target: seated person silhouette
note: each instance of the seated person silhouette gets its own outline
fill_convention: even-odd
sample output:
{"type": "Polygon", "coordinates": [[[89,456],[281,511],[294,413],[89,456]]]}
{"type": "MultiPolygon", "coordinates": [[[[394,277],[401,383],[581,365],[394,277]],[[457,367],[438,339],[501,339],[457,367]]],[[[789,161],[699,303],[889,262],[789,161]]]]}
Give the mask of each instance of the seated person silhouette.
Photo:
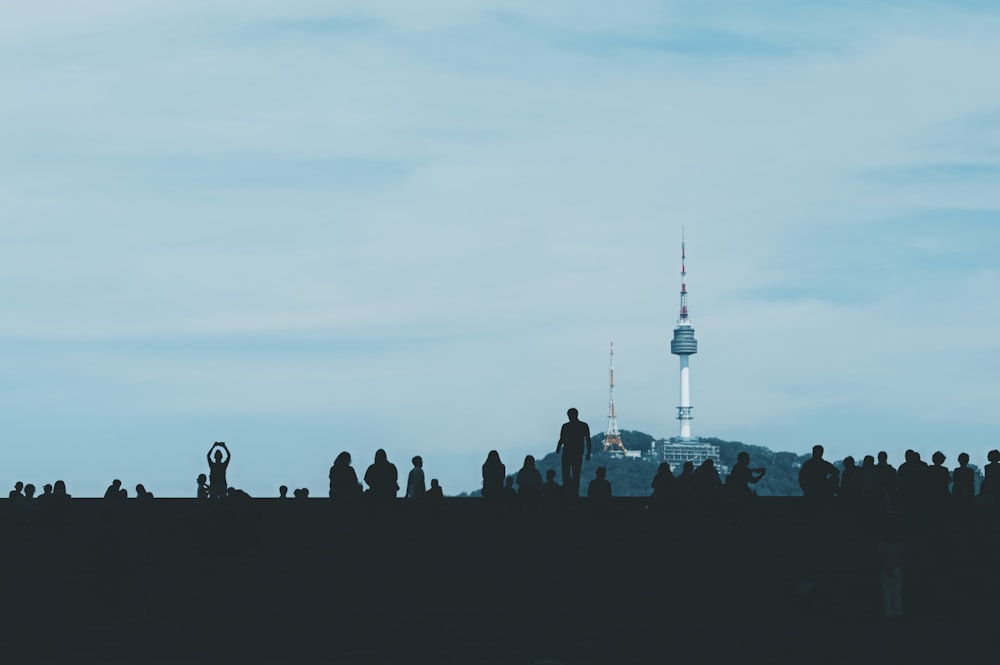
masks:
{"type": "Polygon", "coordinates": [[[694,471],[692,475],[692,484],[695,500],[701,503],[713,503],[718,497],[722,486],[721,479],[712,459],[708,458],[703,461],[694,471]]]}
{"type": "Polygon", "coordinates": [[[153,494],[145,489],[143,484],[137,484],[136,488],[136,499],[141,500],[150,500],[154,498],[153,494]]]}
{"type": "Polygon", "coordinates": [[[738,454],[736,463],[727,478],[726,487],[731,498],[738,500],[745,500],[755,495],[751,489],[749,485],[758,483],[766,473],[766,469],[762,467],[749,468],[750,458],[749,453],[743,451],[738,454]]]}
{"type": "Polygon", "coordinates": [[[209,497],[215,499],[221,499],[226,498],[228,491],[227,479],[226,476],[228,465],[231,459],[231,454],[225,442],[215,442],[207,454],[208,463],[210,468],[209,479],[209,497]],[[222,454],[225,450],[225,456],[222,454]]]}
{"type": "Polygon", "coordinates": [[[673,475],[669,462],[661,462],[653,479],[651,484],[652,490],[652,498],[654,502],[660,504],[668,502],[677,496],[677,480],[673,475]]]}
{"type": "Polygon", "coordinates": [[[683,502],[687,503],[691,501],[694,495],[695,489],[694,484],[694,465],[692,461],[687,461],[683,464],[681,474],[676,477],[676,489],[678,498],[683,502]]]}
{"type": "Polygon", "coordinates": [[[506,475],[505,466],[502,462],[496,450],[491,450],[488,454],[487,458],[482,467],[482,497],[488,499],[500,499],[503,495],[503,489],[506,475]]]}
{"type": "Polygon", "coordinates": [[[588,486],[588,498],[604,501],[609,500],[612,496],[612,492],[611,483],[606,479],[607,471],[604,466],[598,466],[595,472],[595,478],[591,480],[588,486]]]}
{"type": "Polygon", "coordinates": [[[429,499],[441,499],[444,497],[443,490],[440,485],[438,479],[432,479],[430,483],[430,487],[427,491],[425,497],[429,499]]]}
{"type": "Polygon", "coordinates": [[[549,499],[561,497],[563,494],[563,487],[556,482],[556,472],[553,468],[546,471],[546,479],[540,488],[540,492],[543,499],[549,499]]]}
{"type": "Polygon", "coordinates": [[[378,449],[375,454],[374,463],[367,468],[365,475],[365,483],[369,486],[368,494],[371,498],[379,500],[387,500],[394,499],[399,489],[398,480],[398,473],[395,465],[388,461],[386,451],[382,449],[378,449]]]}
{"type": "Polygon", "coordinates": [[[309,499],[309,492],[308,488],[300,488],[293,491],[293,497],[296,499],[309,499]]]}
{"type": "Polygon", "coordinates": [[[17,481],[14,488],[9,493],[8,498],[15,501],[20,499],[24,497],[23,493],[24,485],[23,481],[17,481]]]}
{"type": "Polygon", "coordinates": [[[533,499],[540,498],[541,494],[542,480],[541,475],[535,465],[535,458],[531,455],[527,455],[524,460],[524,464],[517,474],[516,478],[518,489],[518,496],[523,499],[533,499]]]}
{"type": "Polygon", "coordinates": [[[118,479],[114,479],[111,484],[107,489],[104,495],[104,499],[118,499],[122,498],[121,489],[122,482],[118,479]]]}
{"type": "Polygon", "coordinates": [[[209,488],[207,481],[207,476],[204,474],[199,474],[197,478],[197,488],[196,499],[208,499],[210,495],[209,488]]]}
{"type": "Polygon", "coordinates": [[[329,472],[329,498],[347,501],[362,496],[362,488],[355,471],[351,465],[351,456],[349,452],[343,451],[336,458],[329,472]]]}
{"type": "Polygon", "coordinates": [[[286,485],[283,485],[279,486],[279,498],[282,499],[286,499],[288,498],[287,493],[288,495],[288,488],[286,485]]]}

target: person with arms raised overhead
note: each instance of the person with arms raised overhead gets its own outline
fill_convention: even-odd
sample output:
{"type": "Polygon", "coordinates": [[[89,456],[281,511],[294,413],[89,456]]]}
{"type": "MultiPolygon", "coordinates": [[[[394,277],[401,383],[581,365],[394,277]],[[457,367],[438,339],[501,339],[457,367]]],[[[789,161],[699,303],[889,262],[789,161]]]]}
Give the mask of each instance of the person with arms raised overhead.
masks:
{"type": "Polygon", "coordinates": [[[231,459],[231,454],[225,442],[215,442],[208,452],[207,457],[210,470],[209,477],[209,498],[222,499],[227,496],[228,488],[227,480],[226,476],[228,465],[231,459]],[[225,450],[225,456],[222,455],[225,450]]]}
{"type": "Polygon", "coordinates": [[[562,453],[562,475],[564,491],[567,496],[579,496],[580,476],[584,459],[584,447],[586,447],[586,461],[591,459],[591,439],[589,426],[586,422],[579,420],[578,411],[575,407],[567,410],[568,421],[562,425],[559,439],[557,444],[556,453],[562,453]]]}

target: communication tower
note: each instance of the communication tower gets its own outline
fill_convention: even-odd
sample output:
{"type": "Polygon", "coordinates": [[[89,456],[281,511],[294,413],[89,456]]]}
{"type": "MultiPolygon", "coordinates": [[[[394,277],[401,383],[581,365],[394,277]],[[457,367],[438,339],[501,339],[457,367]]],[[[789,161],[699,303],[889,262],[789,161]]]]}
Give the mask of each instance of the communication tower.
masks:
{"type": "Polygon", "coordinates": [[[610,387],[609,410],[609,422],[602,449],[602,452],[609,453],[616,455],[625,455],[626,449],[621,441],[620,432],[618,426],[614,398],[614,369],[613,365],[614,355],[614,347],[612,338],[610,348],[610,364],[609,383],[610,387]]]}

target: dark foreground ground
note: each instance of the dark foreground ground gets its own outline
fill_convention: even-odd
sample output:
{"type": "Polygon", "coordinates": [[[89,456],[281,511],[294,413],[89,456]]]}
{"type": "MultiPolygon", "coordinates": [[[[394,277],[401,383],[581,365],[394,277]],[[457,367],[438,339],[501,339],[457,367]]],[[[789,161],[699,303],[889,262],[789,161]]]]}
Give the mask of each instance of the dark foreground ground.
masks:
{"type": "Polygon", "coordinates": [[[601,510],[585,501],[553,505],[492,505],[477,499],[447,499],[441,503],[339,506],[324,500],[289,501],[253,500],[243,505],[209,506],[190,500],[131,501],[114,509],[101,500],[72,500],[64,509],[32,517],[0,504],[3,611],[0,617],[0,663],[668,663],[931,663],[996,661],[1000,590],[997,577],[998,529],[992,514],[977,514],[956,522],[941,519],[906,536],[904,618],[895,624],[882,619],[876,540],[879,522],[835,509],[819,519],[805,515],[796,499],[762,499],[738,519],[728,511],[655,511],[639,500],[618,499],[601,510]],[[819,588],[813,598],[795,593],[807,579],[819,588]]]}

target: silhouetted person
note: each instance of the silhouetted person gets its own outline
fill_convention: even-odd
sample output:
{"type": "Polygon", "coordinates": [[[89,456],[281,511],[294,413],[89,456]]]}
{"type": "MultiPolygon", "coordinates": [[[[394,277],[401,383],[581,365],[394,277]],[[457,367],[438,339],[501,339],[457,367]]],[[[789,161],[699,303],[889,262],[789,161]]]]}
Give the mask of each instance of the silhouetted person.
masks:
{"type": "Polygon", "coordinates": [[[430,486],[425,496],[428,499],[444,499],[443,490],[440,485],[438,479],[431,479],[430,486]]]}
{"type": "MultiPolygon", "coordinates": [[[[199,474],[196,481],[197,482],[196,499],[207,499],[211,496],[207,482],[207,476],[204,474],[199,474]]],[[[120,481],[114,481],[117,482],[120,484],[120,481]]]]}
{"type": "Polygon", "coordinates": [[[694,471],[692,478],[692,486],[694,494],[694,499],[701,504],[710,504],[715,502],[718,497],[722,486],[721,479],[712,459],[705,459],[694,471]]]}
{"type": "Polygon", "coordinates": [[[812,457],[804,462],[799,472],[799,484],[804,496],[810,505],[814,507],[825,504],[833,497],[835,490],[838,485],[839,472],[834,465],[823,459],[824,448],[820,445],[814,445],[812,451],[812,457]]]}
{"type": "Polygon", "coordinates": [[[371,498],[381,500],[394,499],[399,489],[398,480],[398,473],[395,465],[388,461],[386,452],[382,449],[378,449],[375,454],[374,461],[367,469],[365,475],[365,482],[368,486],[368,493],[371,498]]]}
{"type": "Polygon", "coordinates": [[[753,468],[749,467],[750,459],[749,453],[742,451],[737,455],[737,461],[727,478],[726,487],[731,498],[738,500],[748,499],[754,494],[749,485],[758,483],[766,473],[766,469],[762,467],[753,468]]]}
{"type": "Polygon", "coordinates": [[[877,472],[880,492],[888,507],[898,507],[898,486],[897,471],[888,461],[888,456],[886,451],[880,451],[878,454],[878,462],[875,468],[877,472]]]}
{"type": "Polygon", "coordinates": [[[288,499],[288,487],[285,485],[281,485],[279,488],[279,499],[288,499]]]}
{"type": "Polygon", "coordinates": [[[843,471],[840,477],[840,483],[839,496],[852,506],[857,506],[859,502],[861,493],[861,469],[857,466],[853,456],[846,456],[843,461],[843,471]]]}
{"type": "Polygon", "coordinates": [[[503,494],[504,480],[506,476],[505,465],[502,463],[497,450],[491,450],[488,454],[487,458],[482,467],[482,497],[488,499],[497,499],[501,498],[503,494]]]}
{"type": "Polygon", "coordinates": [[[671,502],[676,498],[678,491],[677,480],[672,474],[669,462],[661,462],[651,483],[652,493],[651,497],[654,503],[661,505],[671,502]]]}
{"type": "Polygon", "coordinates": [[[60,502],[70,499],[72,497],[67,492],[66,486],[64,480],[57,480],[53,486],[53,497],[55,501],[60,502]]]}
{"type": "Polygon", "coordinates": [[[52,498],[53,487],[51,483],[43,485],[43,490],[42,494],[37,497],[38,504],[41,508],[45,508],[49,505],[52,498]]]}
{"type": "Polygon", "coordinates": [[[9,493],[8,497],[12,502],[16,502],[24,498],[23,491],[24,487],[24,483],[21,481],[17,481],[14,488],[9,493]]]}
{"type": "Polygon", "coordinates": [[[535,465],[535,458],[531,455],[526,455],[523,466],[516,474],[516,479],[519,497],[526,499],[533,499],[540,498],[541,494],[542,480],[541,475],[535,465]]]}
{"type": "Polygon", "coordinates": [[[612,496],[612,492],[611,483],[606,479],[607,469],[603,466],[599,466],[595,471],[595,478],[591,480],[588,486],[588,497],[595,500],[604,501],[609,500],[612,496]]]}
{"type": "Polygon", "coordinates": [[[502,491],[502,497],[506,500],[512,500],[516,498],[517,494],[514,485],[514,476],[505,477],[505,482],[502,491]]]}
{"type": "Polygon", "coordinates": [[[34,531],[39,509],[39,505],[34,496],[36,487],[33,484],[29,483],[23,486],[23,497],[17,501],[16,505],[17,509],[17,518],[16,525],[19,532],[26,533],[31,533],[34,531]]]}
{"type": "Polygon", "coordinates": [[[336,458],[329,472],[329,497],[335,499],[346,501],[352,500],[362,495],[362,487],[358,480],[356,473],[351,464],[351,457],[349,452],[343,451],[336,458]]]}
{"type": "Polygon", "coordinates": [[[863,508],[870,510],[879,505],[879,499],[881,495],[879,478],[874,456],[870,455],[866,455],[863,459],[861,470],[860,491],[860,501],[863,508]]]}
{"type": "Polygon", "coordinates": [[[958,457],[959,467],[955,468],[952,475],[953,479],[952,491],[953,497],[957,504],[964,506],[968,506],[973,502],[975,495],[975,474],[973,470],[969,465],[970,458],[967,453],[961,452],[958,457]]]}
{"type": "Polygon", "coordinates": [[[995,504],[1000,493],[1000,450],[990,450],[987,457],[988,463],[984,468],[984,478],[980,487],[980,496],[984,498],[991,503],[995,504]]]}
{"type": "Polygon", "coordinates": [[[591,438],[588,423],[579,420],[577,408],[571,408],[567,411],[568,421],[562,425],[559,440],[557,444],[556,453],[562,453],[562,480],[565,494],[569,496],[579,496],[580,476],[584,459],[584,449],[586,449],[586,461],[591,459],[591,438]]]}
{"type": "Polygon", "coordinates": [[[681,474],[676,477],[677,498],[684,504],[689,504],[693,499],[695,491],[694,474],[695,469],[692,461],[686,461],[682,466],[681,474]]]}
{"type": "Polygon", "coordinates": [[[210,468],[209,479],[209,498],[220,499],[226,498],[228,491],[228,487],[226,475],[228,465],[231,459],[231,454],[225,442],[215,442],[207,454],[208,463],[210,468]],[[225,456],[222,454],[225,450],[225,456]]]}
{"type": "Polygon", "coordinates": [[[414,466],[409,473],[408,477],[406,493],[406,498],[421,498],[426,494],[424,473],[422,467],[423,462],[421,456],[413,456],[412,461],[414,466]]]}
{"type": "Polygon", "coordinates": [[[154,499],[154,494],[146,490],[143,484],[137,484],[135,489],[136,491],[136,499],[142,501],[146,501],[154,499]]]}
{"type": "Polygon", "coordinates": [[[309,498],[309,492],[308,488],[298,488],[293,491],[293,495],[294,499],[298,499],[303,500],[309,498]]]}
{"type": "Polygon", "coordinates": [[[121,490],[122,482],[118,479],[114,479],[107,489],[104,495],[104,499],[121,499],[121,490]]]}
{"type": "Polygon", "coordinates": [[[929,466],[920,459],[919,453],[913,450],[907,450],[905,454],[905,461],[900,466],[897,473],[897,479],[903,510],[911,523],[922,525],[926,515],[928,504],[929,482],[929,466]]]}
{"type": "Polygon", "coordinates": [[[932,460],[933,464],[927,469],[928,479],[928,497],[932,505],[939,508],[943,506],[948,505],[951,499],[951,494],[949,490],[952,481],[950,471],[943,465],[947,457],[942,452],[938,451],[932,455],[932,460]]]}
{"type": "Polygon", "coordinates": [[[540,492],[543,499],[550,499],[563,496],[563,487],[556,482],[556,472],[553,468],[546,470],[546,479],[540,488],[540,492]]]}

